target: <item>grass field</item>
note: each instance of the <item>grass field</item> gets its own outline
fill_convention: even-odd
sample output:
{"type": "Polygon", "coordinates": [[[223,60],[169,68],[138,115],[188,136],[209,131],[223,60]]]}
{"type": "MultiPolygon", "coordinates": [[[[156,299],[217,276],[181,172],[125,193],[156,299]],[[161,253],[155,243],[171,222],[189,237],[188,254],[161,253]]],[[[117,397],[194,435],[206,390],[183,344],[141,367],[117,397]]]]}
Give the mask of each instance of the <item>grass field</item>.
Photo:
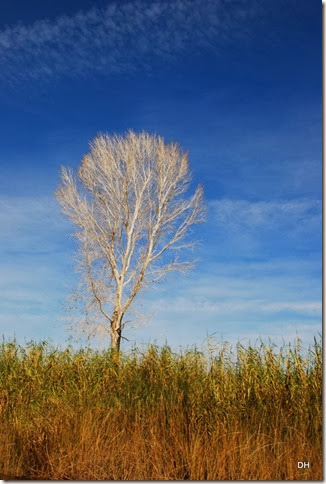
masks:
{"type": "Polygon", "coordinates": [[[0,348],[0,478],[96,480],[294,480],[322,480],[322,366],[321,343],[316,341],[314,347],[303,354],[298,345],[277,350],[263,345],[245,348],[239,345],[232,355],[225,347],[213,354],[204,355],[196,350],[175,354],[167,347],[159,348],[152,346],[143,351],[135,351],[120,356],[86,350],[75,352],[71,349],[60,351],[43,344],[28,344],[23,348],[12,342],[4,342],[0,348]],[[298,468],[298,461],[309,462],[309,468],[298,468]]]}

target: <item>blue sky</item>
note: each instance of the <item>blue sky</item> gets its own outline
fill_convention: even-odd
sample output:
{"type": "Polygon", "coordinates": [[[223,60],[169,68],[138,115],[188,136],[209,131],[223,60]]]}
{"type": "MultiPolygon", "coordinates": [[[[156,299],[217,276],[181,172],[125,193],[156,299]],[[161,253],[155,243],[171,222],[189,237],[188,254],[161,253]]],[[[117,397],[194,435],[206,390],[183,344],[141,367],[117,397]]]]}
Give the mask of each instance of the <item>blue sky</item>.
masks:
{"type": "Polygon", "coordinates": [[[31,340],[48,339],[65,344],[66,337],[64,300],[79,279],[73,270],[74,243],[69,237],[71,227],[61,214],[53,194],[59,182],[59,165],[77,167],[91,140],[98,132],[123,133],[130,129],[161,134],[167,141],[176,140],[189,154],[194,184],[203,183],[207,208],[207,222],[196,229],[195,234],[200,241],[195,254],[199,260],[195,269],[185,276],[175,275],[139,296],[136,306],[148,319],[148,325],[126,332],[132,344],[167,341],[174,347],[203,343],[209,333],[219,340],[253,342],[260,336],[278,343],[293,341],[297,334],[307,346],[321,328],[321,3],[315,0],[244,1],[240,0],[118,1],[12,1],[4,3],[0,23],[0,118],[2,137],[0,156],[0,330],[5,337],[31,340]]]}

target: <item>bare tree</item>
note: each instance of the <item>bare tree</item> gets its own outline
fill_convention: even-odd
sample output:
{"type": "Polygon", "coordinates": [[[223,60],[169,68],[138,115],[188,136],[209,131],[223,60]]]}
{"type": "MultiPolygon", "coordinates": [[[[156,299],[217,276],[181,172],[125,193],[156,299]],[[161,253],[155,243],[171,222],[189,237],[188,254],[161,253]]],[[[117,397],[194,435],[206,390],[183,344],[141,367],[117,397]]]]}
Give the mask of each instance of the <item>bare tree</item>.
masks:
{"type": "Polygon", "coordinates": [[[56,194],[64,212],[76,227],[75,237],[79,240],[80,258],[79,267],[83,274],[89,298],[87,308],[89,314],[95,311],[102,316],[102,322],[95,324],[110,333],[112,348],[119,351],[124,324],[123,319],[138,292],[150,283],[157,281],[169,272],[175,270],[181,271],[191,267],[191,262],[178,258],[180,249],[191,248],[194,242],[184,239],[191,226],[204,220],[203,190],[199,185],[192,197],[186,197],[191,178],[189,171],[187,154],[181,151],[177,143],[165,144],[163,138],[143,132],[139,134],[130,131],[124,136],[99,135],[90,143],[90,153],[83,158],[76,177],[70,168],[61,167],[61,183],[56,194]]]}

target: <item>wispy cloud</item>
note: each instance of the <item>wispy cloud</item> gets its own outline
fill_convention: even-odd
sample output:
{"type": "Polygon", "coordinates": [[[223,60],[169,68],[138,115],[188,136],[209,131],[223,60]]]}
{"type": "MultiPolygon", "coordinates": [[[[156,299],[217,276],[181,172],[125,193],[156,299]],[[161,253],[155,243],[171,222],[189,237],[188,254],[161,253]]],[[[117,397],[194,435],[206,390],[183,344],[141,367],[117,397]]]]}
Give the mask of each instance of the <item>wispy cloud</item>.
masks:
{"type": "Polygon", "coordinates": [[[291,253],[295,254],[299,251],[319,251],[321,240],[321,201],[305,199],[263,201],[254,202],[247,200],[221,199],[209,201],[209,226],[211,230],[213,243],[217,254],[244,256],[254,255],[258,256],[276,256],[282,248],[283,255],[291,253]]]}
{"type": "Polygon", "coordinates": [[[68,231],[68,224],[60,212],[59,207],[53,197],[47,196],[37,198],[35,197],[16,197],[4,196],[0,198],[0,224],[1,228],[0,249],[1,251],[13,253],[16,252],[33,254],[42,252],[45,253],[60,249],[65,241],[68,231]]]}
{"type": "Polygon", "coordinates": [[[225,314],[250,312],[261,313],[276,313],[285,312],[298,313],[302,315],[306,314],[313,315],[321,315],[321,301],[306,301],[302,302],[292,301],[267,303],[263,300],[257,300],[253,299],[249,301],[243,301],[237,302],[233,300],[226,302],[215,302],[207,300],[191,300],[182,297],[178,298],[173,297],[168,301],[164,299],[155,302],[155,306],[157,309],[164,310],[168,306],[170,311],[174,311],[177,313],[196,312],[201,314],[206,313],[225,314]]]}
{"type": "Polygon", "coordinates": [[[209,202],[214,214],[215,221],[230,228],[243,227],[257,229],[265,228],[272,230],[277,229],[284,226],[287,230],[291,230],[295,227],[302,228],[303,223],[307,228],[313,225],[317,225],[321,223],[321,202],[317,200],[309,200],[273,201],[263,201],[253,202],[246,200],[236,200],[224,199],[209,202]]]}
{"type": "MultiPolygon", "coordinates": [[[[265,339],[271,337],[273,342],[280,343],[293,341],[297,335],[308,345],[321,329],[321,295],[319,279],[306,273],[307,261],[298,260],[290,272],[286,259],[283,268],[277,262],[275,272],[265,271],[266,263],[262,262],[262,271],[257,270],[254,278],[250,270],[237,270],[236,265],[224,263],[210,272],[197,272],[186,280],[167,283],[148,295],[143,295],[143,305],[146,310],[154,315],[146,328],[130,332],[132,338],[139,342],[144,342],[151,338],[157,338],[161,343],[166,339],[173,344],[200,344],[208,334],[216,333],[216,338],[235,342],[245,338],[252,342],[261,337],[265,339]]],[[[289,261],[290,267],[294,261],[289,261]]]]}
{"type": "MultiPolygon", "coordinates": [[[[212,258],[209,264],[198,265],[197,270],[182,278],[174,276],[140,296],[136,303],[138,309],[152,316],[149,325],[143,329],[130,330],[131,338],[138,342],[157,338],[162,343],[166,338],[172,345],[201,343],[208,334],[216,332],[225,339],[235,341],[247,336],[252,340],[262,335],[293,340],[297,331],[308,343],[321,327],[320,265],[318,260],[293,257],[287,260],[283,257],[275,260],[219,262],[212,258]]],[[[62,216],[55,201],[49,197],[36,198],[34,197],[0,197],[0,221],[2,232],[0,247],[0,323],[1,329],[7,337],[15,335],[37,338],[52,335],[64,341],[64,324],[59,322],[65,297],[74,287],[77,277],[73,273],[73,244],[67,246],[67,236],[72,229],[62,216]]],[[[267,223],[272,206],[259,205],[259,209],[248,202],[234,203],[222,201],[216,213],[223,224],[227,224],[227,212],[233,214],[228,223],[234,223],[233,218],[240,214],[247,223],[259,227],[267,223]]],[[[318,209],[313,202],[294,202],[294,206],[279,202],[273,208],[281,213],[295,213],[297,218],[318,209]]],[[[211,210],[215,210],[218,202],[212,202],[211,210]]]]}
{"type": "Polygon", "coordinates": [[[0,201],[0,224],[1,228],[0,251],[0,333],[8,337],[14,336],[38,339],[55,334],[54,325],[60,326],[57,320],[62,311],[64,299],[74,283],[72,269],[73,263],[67,242],[67,236],[69,232],[69,226],[63,217],[54,199],[50,197],[33,197],[1,196],[0,201]]]}
{"type": "Polygon", "coordinates": [[[294,279],[281,277],[265,277],[258,278],[254,281],[250,281],[243,274],[237,278],[231,277],[208,276],[204,279],[196,278],[178,290],[175,285],[173,293],[170,286],[170,292],[162,297],[156,297],[152,302],[152,309],[161,312],[169,311],[178,314],[196,314],[205,315],[208,319],[212,316],[219,315],[229,318],[229,316],[237,313],[241,318],[254,315],[264,318],[264,314],[273,315],[288,313],[294,313],[299,319],[308,315],[312,317],[321,317],[321,299],[316,301],[317,293],[310,299],[309,291],[305,290],[306,282],[302,280],[294,286],[299,290],[300,298],[290,286],[294,283],[294,279]],[[305,300],[301,299],[304,293],[305,300]]]}
{"type": "Polygon", "coordinates": [[[237,1],[237,6],[231,5],[225,0],[202,0],[152,1],[137,0],[129,3],[111,3],[105,8],[95,8],[85,11],[81,11],[72,16],[62,16],[52,21],[45,19],[37,21],[30,25],[19,24],[0,30],[0,79],[12,81],[44,79],[62,76],[74,77],[99,72],[112,73],[130,71],[149,68],[152,61],[172,61],[178,54],[188,52],[190,56],[198,53],[201,48],[213,48],[218,50],[231,40],[238,40],[242,36],[247,36],[248,20],[254,15],[255,9],[252,1],[250,6],[243,0],[237,1]]]}

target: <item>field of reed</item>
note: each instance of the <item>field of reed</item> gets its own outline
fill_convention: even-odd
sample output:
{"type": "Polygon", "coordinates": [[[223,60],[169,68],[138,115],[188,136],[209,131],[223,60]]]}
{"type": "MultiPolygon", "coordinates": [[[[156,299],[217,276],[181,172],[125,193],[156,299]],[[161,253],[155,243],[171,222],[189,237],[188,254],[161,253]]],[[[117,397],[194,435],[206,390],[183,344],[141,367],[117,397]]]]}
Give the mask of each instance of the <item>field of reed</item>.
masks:
{"type": "Polygon", "coordinates": [[[86,349],[78,351],[54,349],[46,343],[21,346],[14,342],[3,342],[0,349],[0,478],[70,480],[322,480],[322,367],[321,342],[315,341],[315,346],[304,352],[300,348],[300,343],[279,349],[262,344],[246,347],[240,345],[231,353],[226,345],[206,355],[196,350],[174,353],[167,347],[150,346],[144,351],[136,350],[120,355],[86,349]],[[309,462],[309,468],[298,468],[298,462],[309,462]]]}

